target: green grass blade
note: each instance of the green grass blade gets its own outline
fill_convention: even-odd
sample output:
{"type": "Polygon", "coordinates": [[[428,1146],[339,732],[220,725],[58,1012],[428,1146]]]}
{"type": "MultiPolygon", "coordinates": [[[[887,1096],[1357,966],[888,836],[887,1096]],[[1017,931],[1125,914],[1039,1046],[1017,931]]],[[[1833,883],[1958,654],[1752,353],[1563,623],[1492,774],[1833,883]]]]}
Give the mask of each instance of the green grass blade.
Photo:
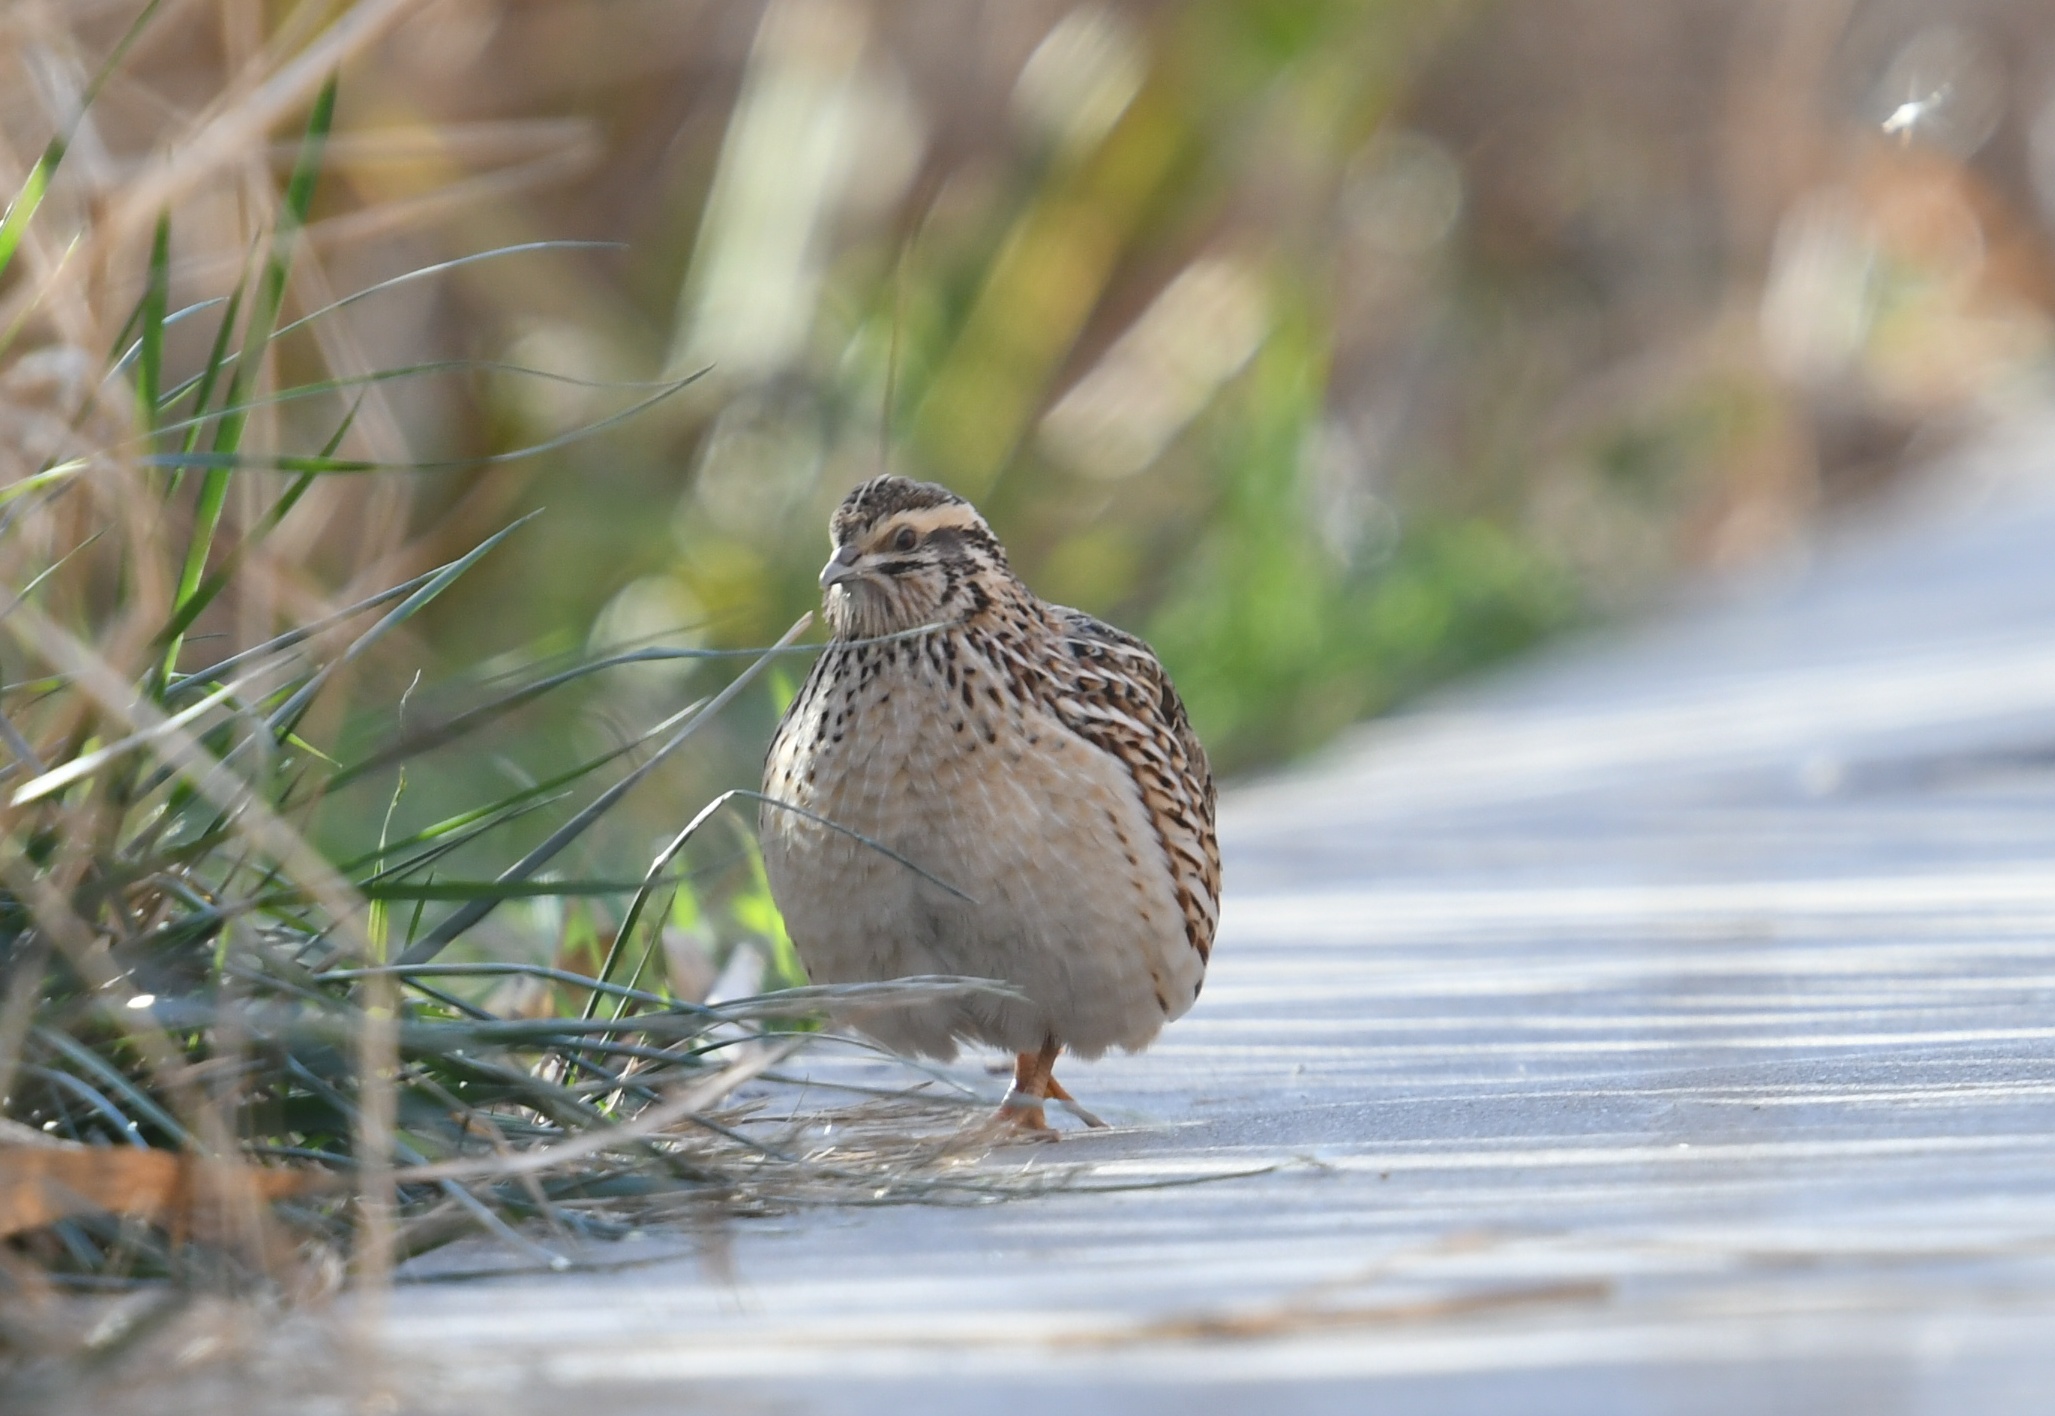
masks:
{"type": "Polygon", "coordinates": [[[155,455],[140,459],[146,466],[206,468],[212,470],[261,470],[329,474],[350,474],[383,471],[437,472],[462,470],[507,464],[570,446],[629,420],[703,378],[707,370],[702,370],[657,386],[655,392],[618,411],[593,420],[548,439],[495,454],[433,461],[389,461],[325,458],[289,455],[250,455],[218,451],[155,455]]]}
{"type": "Polygon", "coordinates": [[[77,112],[61,132],[53,136],[0,221],[0,275],[4,275],[57,170],[83,117],[133,44],[161,6],[163,0],[150,0],[130,25],[81,94],[77,112]]]}
{"type": "MultiPolygon", "coordinates": [[[[372,296],[423,278],[499,257],[544,250],[623,249],[623,243],[607,241],[546,240],[494,248],[421,267],[351,293],[277,328],[272,338],[277,339],[372,296]]],[[[167,328],[222,302],[228,297],[214,297],[168,314],[162,322],[167,328]]],[[[130,343],[110,368],[110,374],[125,370],[140,354],[140,342],[130,343]]],[[[161,396],[167,406],[192,390],[201,377],[196,374],[161,396]]],[[[133,313],[116,346],[131,338],[140,313],[133,313]]],[[[237,360],[235,352],[227,352],[225,366],[233,365],[237,360]]]]}
{"type": "MultiPolygon", "coordinates": [[[[141,356],[141,340],[136,336],[142,309],[140,301],[114,345],[119,348],[125,340],[130,342],[117,358],[110,355],[108,378],[124,372],[141,356]]],[[[216,296],[168,313],[162,318],[162,327],[168,329],[196,315],[226,303],[228,296],[216,296]]],[[[200,376],[196,373],[168,392],[160,394],[160,409],[169,406],[197,383],[200,376]]]]}
{"type": "Polygon", "coordinates": [[[87,463],[81,459],[63,463],[19,480],[0,488],[0,505],[4,505],[14,499],[66,480],[85,470],[87,463]]]}
{"type": "MultiPolygon", "coordinates": [[[[656,752],[499,877],[504,883],[526,879],[572,842],[689,739],[692,734],[742,692],[775,659],[767,654],[753,663],[658,748],[656,752]]],[[[498,901],[480,899],[460,908],[404,953],[399,962],[410,964],[425,962],[489,914],[498,901]]],[[[813,620],[810,613],[798,619],[774,647],[781,648],[795,640],[813,620]]]]}
{"type": "MultiPolygon", "coordinates": [[[[390,851],[409,849],[433,841],[440,842],[434,851],[379,871],[371,880],[396,878],[433,861],[453,842],[443,840],[451,833],[479,827],[479,833],[561,798],[564,790],[621,757],[627,756],[700,711],[709,700],[700,698],[636,737],[540,782],[536,782],[490,804],[467,810],[391,844],[390,851]]],[[[339,872],[349,877],[382,859],[376,851],[337,866],[339,872]]],[[[346,767],[321,788],[323,796],[333,794],[362,773],[346,767]]]]}
{"type": "MultiPolygon", "coordinates": [[[[22,1075],[37,1079],[83,1103],[130,1145],[137,1148],[148,1148],[135,1122],[125,1114],[101,1091],[72,1074],[61,1069],[29,1064],[20,1069],[22,1075]]],[[[68,1127],[76,1138],[77,1129],[74,1123],[68,1127]]]]}
{"type": "Polygon", "coordinates": [[[153,240],[147,287],[140,308],[141,323],[136,388],[143,428],[153,432],[157,429],[162,381],[163,337],[168,303],[170,222],[168,213],[159,217],[153,240]]]}
{"type": "MultiPolygon", "coordinates": [[[[236,453],[247,425],[248,410],[241,407],[261,368],[284,298],[295,242],[306,221],[321,169],[327,136],[332,125],[338,78],[332,75],[316,97],[287,189],[254,306],[224,402],[227,408],[216,425],[212,451],[217,454],[236,453]]],[[[211,466],[205,475],[195,509],[192,534],[174,598],[175,611],[182,611],[201,583],[225,503],[229,482],[229,470],[211,466]]],[[[181,638],[174,636],[167,649],[164,674],[175,672],[181,638]]]]}
{"type": "MultiPolygon", "coordinates": [[[[330,786],[338,786],[360,775],[419,756],[455,741],[558,688],[607,669],[635,663],[754,656],[770,652],[762,648],[744,651],[706,650],[643,650],[607,657],[552,674],[396,740],[337,773],[330,786]]],[[[818,646],[807,645],[784,652],[818,653],[818,646]]]]}
{"type": "Polygon", "coordinates": [[[72,559],[100,540],[105,531],[96,531],[36,575],[14,594],[4,608],[0,608],[0,620],[4,620],[40,586],[72,559]]]}
{"type": "Polygon", "coordinates": [[[277,334],[284,335],[361,301],[409,283],[475,264],[507,256],[549,250],[626,249],[625,243],[593,240],[541,240],[492,248],[424,266],[373,284],[321,307],[280,328],[277,334]]]}
{"type": "Polygon", "coordinates": [[[518,962],[496,961],[488,962],[393,965],[337,969],[317,975],[321,982],[348,981],[383,973],[410,979],[417,977],[526,977],[578,987],[593,988],[628,1001],[636,1001],[677,1014],[724,1022],[729,1015],[709,1007],[615,985],[602,983],[577,973],[548,966],[518,962]]]}
{"type": "MultiPolygon", "coordinates": [[[[493,829],[522,814],[560,799],[565,789],[620,758],[629,755],[702,709],[709,700],[701,699],[691,703],[637,737],[544,780],[536,782],[490,804],[466,810],[391,844],[387,854],[437,841],[434,851],[380,870],[371,880],[395,878],[432,862],[452,845],[466,843],[472,836],[446,840],[452,832],[493,829]]],[[[363,774],[353,768],[345,768],[322,787],[322,795],[332,795],[363,774]]],[[[338,872],[350,876],[382,859],[376,851],[338,865],[338,872]]]]}
{"type": "MultiPolygon", "coordinates": [[[[467,902],[477,900],[503,901],[509,899],[586,898],[628,895],[644,884],[643,880],[618,879],[519,881],[468,879],[445,879],[414,884],[400,880],[361,884],[357,890],[369,901],[467,902]]],[[[653,888],[662,888],[692,878],[689,874],[657,876],[651,883],[653,888]]]]}
{"type": "Polygon", "coordinates": [[[62,764],[22,784],[10,797],[10,804],[19,807],[43,798],[98,771],[108,763],[166,736],[184,729],[213,709],[243,694],[250,685],[246,683],[230,683],[150,728],[138,731],[89,753],[71,756],[62,764]]]}
{"type": "Polygon", "coordinates": [[[282,737],[292,730],[305,710],[335,672],[359,658],[390,631],[418,612],[517,530],[542,513],[538,509],[508,525],[462,557],[436,572],[431,578],[357,638],[344,652],[323,666],[267,720],[273,737],[282,737]]]}
{"type": "MultiPolygon", "coordinates": [[[[158,639],[167,646],[182,637],[194,622],[231,582],[246,556],[264,541],[311,487],[315,479],[313,474],[302,474],[287,489],[175,612],[158,639]]],[[[331,455],[339,446],[353,424],[360,405],[356,405],[347,413],[324,448],[323,455],[331,455]]]]}
{"type": "MultiPolygon", "coordinates": [[[[166,398],[167,404],[187,391],[192,392],[194,410],[204,410],[208,405],[221,374],[228,365],[231,345],[248,289],[248,271],[228,296],[207,357],[199,373],[182,387],[179,394],[166,398]]],[[[203,425],[189,427],[181,450],[182,454],[194,454],[197,449],[203,425]]],[[[174,470],[173,489],[177,484],[177,474],[186,464],[180,459],[172,459],[166,464],[174,470]]]]}
{"type": "Polygon", "coordinates": [[[447,566],[427,571],[313,622],[225,658],[206,667],[174,679],[166,690],[167,696],[215,681],[226,671],[243,663],[290,649],[358,615],[379,607],[412,592],[431,580],[447,566]]]}
{"type": "Polygon", "coordinates": [[[316,98],[288,184],[250,320],[241,349],[233,356],[234,370],[214,438],[214,452],[233,452],[239,447],[248,418],[247,394],[258,376],[284,300],[294,248],[300,231],[305,227],[320,174],[327,136],[332,125],[338,80],[332,75],[316,98]]]}
{"type": "Polygon", "coordinates": [[[65,137],[53,138],[0,219],[0,274],[4,274],[16,251],[29,223],[38,209],[56,169],[64,155],[68,133],[65,137]]]}
{"type": "Polygon", "coordinates": [[[30,1031],[39,1043],[60,1055],[123,1098],[146,1120],[183,1145],[191,1146],[194,1140],[178,1121],[95,1052],[56,1028],[37,1025],[30,1031]]]}
{"type": "MultiPolygon", "coordinates": [[[[506,824],[563,800],[569,793],[560,792],[530,801],[518,803],[503,811],[488,811],[482,819],[462,820],[454,827],[447,821],[411,837],[389,843],[369,855],[360,864],[389,859],[400,850],[409,849],[425,840],[435,841],[428,848],[383,868],[358,883],[360,891],[382,884],[401,880],[506,824]]],[[[461,813],[461,818],[472,818],[472,813],[461,813]]]]}
{"type": "MultiPolygon", "coordinates": [[[[454,359],[393,366],[361,374],[311,381],[249,398],[243,402],[199,411],[177,421],[159,426],[161,432],[184,432],[263,409],[383,383],[443,373],[502,373],[589,389],[610,390],[655,389],[666,395],[676,390],[676,381],[594,380],[496,360],[454,359]]],[[[234,470],[234,463],[224,460],[216,465],[234,470]]],[[[408,463],[395,465],[417,469],[424,464],[408,463]]]]}

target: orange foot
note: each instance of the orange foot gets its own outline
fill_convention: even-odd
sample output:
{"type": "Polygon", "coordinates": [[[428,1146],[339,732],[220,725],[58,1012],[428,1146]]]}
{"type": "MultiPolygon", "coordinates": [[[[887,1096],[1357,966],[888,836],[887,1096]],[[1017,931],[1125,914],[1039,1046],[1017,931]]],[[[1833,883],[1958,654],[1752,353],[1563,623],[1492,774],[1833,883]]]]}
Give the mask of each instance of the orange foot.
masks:
{"type": "Polygon", "coordinates": [[[1104,1129],[1108,1124],[1082,1107],[1053,1076],[1053,1067],[1061,1050],[1061,1044],[1051,1037],[1038,1052],[1017,1053],[1014,1081],[995,1119],[1025,1132],[1046,1133],[1051,1131],[1045,1115],[1047,1101],[1052,1099],[1060,1102],[1090,1128],[1104,1129]]]}

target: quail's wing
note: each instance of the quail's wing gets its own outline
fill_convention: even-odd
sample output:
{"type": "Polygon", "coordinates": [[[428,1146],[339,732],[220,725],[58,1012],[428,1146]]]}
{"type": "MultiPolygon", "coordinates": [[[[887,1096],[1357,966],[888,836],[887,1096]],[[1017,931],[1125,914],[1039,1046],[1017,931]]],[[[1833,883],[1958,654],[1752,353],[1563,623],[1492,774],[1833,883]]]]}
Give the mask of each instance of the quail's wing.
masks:
{"type": "Polygon", "coordinates": [[[1058,680],[1054,709],[1069,728],[1122,762],[1130,771],[1154,823],[1171,866],[1190,941],[1203,957],[1208,956],[1217,925],[1221,872],[1215,828],[1216,792],[1206,753],[1190,725],[1184,705],[1157,657],[1144,641],[1073,608],[1048,607],[1063,652],[1051,666],[1058,680]]]}

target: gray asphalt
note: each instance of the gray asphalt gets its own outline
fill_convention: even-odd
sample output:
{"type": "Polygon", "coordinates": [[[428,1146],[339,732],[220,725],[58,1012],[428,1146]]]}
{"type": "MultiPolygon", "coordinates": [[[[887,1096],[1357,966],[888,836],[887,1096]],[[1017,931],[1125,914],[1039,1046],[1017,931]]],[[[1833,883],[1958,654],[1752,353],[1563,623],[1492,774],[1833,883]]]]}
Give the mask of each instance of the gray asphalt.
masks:
{"type": "Polygon", "coordinates": [[[2055,1359],[2055,441],[2041,431],[1996,445],[1816,556],[1678,606],[1632,634],[1580,645],[1365,730],[1289,777],[1230,791],[1223,808],[1229,904],[1204,998],[1150,1053],[1067,1067],[1068,1085],[1119,1129],[991,1156],[985,1173],[1161,1187],[1048,1194],[995,1206],[812,1211],[643,1242],[656,1261],[620,1270],[401,1287],[385,1329],[395,1359],[424,1363],[447,1404],[484,1410],[899,1412],[982,1410],[1028,1401],[1064,1412],[1962,1412],[2048,1409],[2055,1359]]]}

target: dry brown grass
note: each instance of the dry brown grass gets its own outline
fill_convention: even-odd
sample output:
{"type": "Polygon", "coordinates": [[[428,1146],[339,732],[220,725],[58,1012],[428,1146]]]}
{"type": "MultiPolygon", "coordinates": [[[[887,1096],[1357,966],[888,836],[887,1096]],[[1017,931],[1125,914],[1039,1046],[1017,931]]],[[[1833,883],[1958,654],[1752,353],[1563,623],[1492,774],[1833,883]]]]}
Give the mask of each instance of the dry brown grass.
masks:
{"type": "MultiPolygon", "coordinates": [[[[0,1374],[17,1396],[96,1370],[116,1385],[181,1351],[239,1352],[237,1327],[198,1295],[235,1295],[260,1307],[351,1282],[367,1306],[402,1258],[481,1230],[530,1266],[655,1219],[822,1203],[992,1198],[1005,1188],[961,1173],[963,1106],[871,1100],[832,1144],[818,1144],[779,1065],[811,1040],[818,1015],[879,990],[803,990],[710,1004],[669,984],[659,940],[690,874],[670,868],[690,829],[636,883],[547,877],[574,844],[785,653],[804,622],[710,696],[664,714],[615,749],[412,830],[394,827],[409,763],[598,665],[515,679],[468,713],[411,733],[398,683],[423,656],[411,619],[516,531],[508,526],[445,557],[449,518],[410,534],[412,453],[386,383],[338,312],[325,243],[411,221],[432,192],[374,201],[325,194],[334,163],[364,160],[363,140],[328,149],[338,73],[419,7],[366,0],[296,6],[260,41],[249,7],[13,5],[0,22],[0,174],[18,193],[0,247],[0,623],[0,717],[9,756],[0,778],[0,1374]],[[550,965],[500,962],[470,941],[508,902],[609,896],[632,899],[620,923],[550,965]],[[343,859],[320,835],[323,812],[383,812],[376,848],[343,859]],[[501,846],[506,826],[542,812],[555,828],[524,851],[501,846]],[[545,983],[540,1007],[494,1012],[509,977],[545,983]],[[492,880],[437,876],[465,851],[499,860],[492,880]]],[[[556,446],[658,404],[690,380],[596,389],[614,400],[547,441],[556,446]]],[[[530,160],[536,133],[471,134],[450,143],[530,160]]],[[[965,980],[907,980],[888,994],[989,987],[965,980]]]]}

